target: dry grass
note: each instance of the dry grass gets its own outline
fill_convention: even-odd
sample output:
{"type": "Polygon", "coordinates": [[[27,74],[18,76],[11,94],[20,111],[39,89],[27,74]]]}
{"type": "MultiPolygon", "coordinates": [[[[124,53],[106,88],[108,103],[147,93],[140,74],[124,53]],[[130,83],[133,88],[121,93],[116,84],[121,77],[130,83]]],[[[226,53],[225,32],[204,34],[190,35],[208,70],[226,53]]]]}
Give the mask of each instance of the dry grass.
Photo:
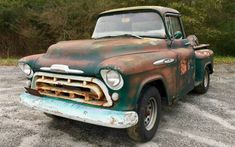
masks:
{"type": "Polygon", "coordinates": [[[0,58],[0,66],[16,66],[18,62],[19,58],[0,58]]]}
{"type": "Polygon", "coordinates": [[[216,56],[214,59],[214,63],[217,64],[235,64],[235,57],[227,56],[216,56]]]}

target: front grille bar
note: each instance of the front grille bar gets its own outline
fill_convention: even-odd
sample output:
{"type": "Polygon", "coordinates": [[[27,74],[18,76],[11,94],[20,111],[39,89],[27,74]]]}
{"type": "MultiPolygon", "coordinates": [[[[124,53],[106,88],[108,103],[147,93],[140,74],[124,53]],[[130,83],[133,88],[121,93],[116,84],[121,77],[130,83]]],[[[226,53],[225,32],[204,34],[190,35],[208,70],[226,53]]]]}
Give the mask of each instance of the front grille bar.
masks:
{"type": "Polygon", "coordinates": [[[95,78],[85,77],[76,76],[64,75],[50,73],[38,72],[39,73],[35,73],[31,87],[32,89],[36,89],[40,94],[48,96],[53,97],[72,100],[73,101],[84,103],[101,106],[108,107],[112,106],[113,103],[106,87],[103,82],[95,78]]]}

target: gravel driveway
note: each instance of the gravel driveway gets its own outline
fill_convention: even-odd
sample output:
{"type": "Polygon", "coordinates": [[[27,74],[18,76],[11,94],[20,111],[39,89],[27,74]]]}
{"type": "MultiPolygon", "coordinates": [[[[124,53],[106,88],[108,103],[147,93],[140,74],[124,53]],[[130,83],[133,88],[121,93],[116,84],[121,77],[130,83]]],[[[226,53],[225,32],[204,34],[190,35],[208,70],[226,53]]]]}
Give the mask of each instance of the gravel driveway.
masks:
{"type": "Polygon", "coordinates": [[[0,67],[0,147],[11,146],[20,146],[24,147],[39,146],[87,146],[141,146],[145,147],[176,146],[230,146],[235,146],[235,65],[217,65],[215,68],[215,72],[211,78],[211,86],[208,93],[204,95],[200,95],[190,94],[183,98],[178,102],[172,106],[163,106],[163,116],[157,133],[152,141],[144,144],[136,143],[129,139],[125,131],[125,130],[112,129],[64,119],[56,120],[49,118],[42,113],[28,108],[19,103],[19,94],[24,91],[23,87],[26,81],[22,73],[15,67],[0,67]]]}

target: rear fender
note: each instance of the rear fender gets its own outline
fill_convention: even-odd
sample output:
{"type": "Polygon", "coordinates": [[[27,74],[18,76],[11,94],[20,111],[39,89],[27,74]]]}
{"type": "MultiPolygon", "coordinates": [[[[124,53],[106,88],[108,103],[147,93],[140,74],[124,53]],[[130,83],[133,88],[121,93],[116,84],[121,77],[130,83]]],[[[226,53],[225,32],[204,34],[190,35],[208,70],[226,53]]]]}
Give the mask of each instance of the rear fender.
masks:
{"type": "Polygon", "coordinates": [[[195,81],[197,82],[201,82],[203,80],[204,74],[206,67],[208,67],[210,71],[210,74],[214,73],[213,72],[213,54],[214,54],[212,50],[207,49],[205,50],[199,50],[195,51],[196,60],[195,65],[196,63],[195,77],[195,81]]]}

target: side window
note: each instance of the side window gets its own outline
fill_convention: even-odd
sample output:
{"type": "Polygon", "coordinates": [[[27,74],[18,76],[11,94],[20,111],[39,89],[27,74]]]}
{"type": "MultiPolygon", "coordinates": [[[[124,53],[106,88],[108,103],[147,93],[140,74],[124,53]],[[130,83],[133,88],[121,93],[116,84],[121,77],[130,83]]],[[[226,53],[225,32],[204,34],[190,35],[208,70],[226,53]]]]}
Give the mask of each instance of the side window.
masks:
{"type": "Polygon", "coordinates": [[[182,33],[183,33],[181,26],[180,20],[179,17],[175,16],[166,16],[166,23],[168,31],[172,38],[176,32],[179,31],[182,33]]]}

